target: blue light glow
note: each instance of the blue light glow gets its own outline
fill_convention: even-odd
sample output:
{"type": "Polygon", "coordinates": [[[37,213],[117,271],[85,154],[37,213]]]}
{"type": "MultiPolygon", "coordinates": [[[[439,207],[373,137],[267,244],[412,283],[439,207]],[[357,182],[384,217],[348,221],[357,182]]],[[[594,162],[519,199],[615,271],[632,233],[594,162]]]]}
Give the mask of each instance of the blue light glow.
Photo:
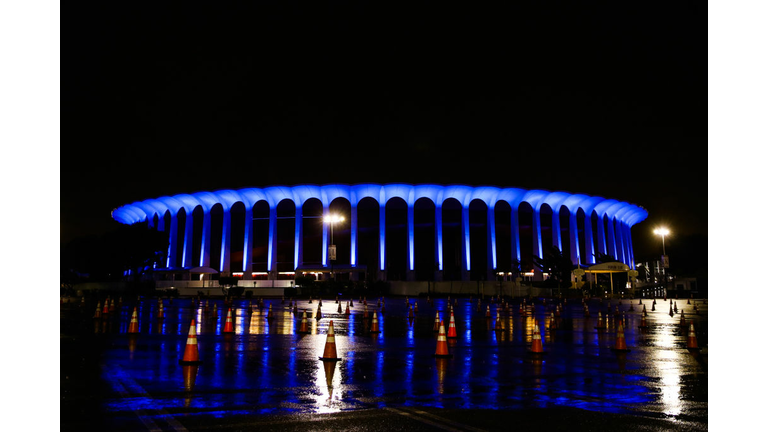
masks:
{"type": "MultiPolygon", "coordinates": [[[[606,234],[602,223],[598,223],[598,248],[600,252],[609,253],[628,265],[634,262],[631,244],[631,226],[647,218],[647,211],[634,204],[580,194],[514,188],[476,187],[460,185],[365,184],[353,185],[342,184],[283,186],[182,194],[141,201],[119,207],[112,212],[112,216],[118,223],[131,224],[158,218],[158,229],[163,231],[169,228],[170,240],[165,266],[170,267],[177,266],[179,252],[184,266],[190,266],[192,213],[198,205],[202,207],[204,218],[200,258],[200,265],[207,266],[210,253],[210,211],[214,205],[221,204],[224,211],[219,268],[222,272],[231,271],[229,243],[231,232],[231,206],[238,202],[245,204],[247,225],[253,223],[248,215],[259,200],[266,200],[270,207],[270,230],[268,248],[268,271],[274,271],[276,256],[276,206],[283,199],[291,199],[297,208],[297,220],[295,233],[294,268],[301,266],[301,206],[308,198],[322,201],[324,214],[328,212],[331,201],[336,198],[346,198],[353,208],[351,236],[351,265],[358,265],[356,206],[364,198],[371,197],[379,203],[379,270],[386,270],[385,229],[385,204],[390,198],[400,197],[408,206],[408,251],[409,269],[414,270],[415,259],[413,205],[420,198],[430,199],[435,206],[435,219],[438,267],[444,269],[441,206],[446,199],[453,198],[462,203],[462,227],[465,269],[470,270],[468,208],[471,200],[480,199],[486,204],[488,213],[490,263],[494,268],[498,267],[495,222],[492,215],[496,202],[505,201],[511,206],[512,246],[514,257],[520,261],[521,252],[517,209],[522,202],[530,204],[533,210],[533,254],[540,257],[542,250],[540,209],[545,203],[553,209],[553,244],[562,247],[558,213],[563,206],[574,215],[580,208],[585,215],[586,262],[595,262],[592,240],[591,214],[595,211],[600,221],[616,220],[616,233],[610,223],[606,234]],[[178,222],[176,217],[182,207],[187,214],[183,251],[177,251],[178,222]],[[165,227],[164,215],[170,211],[171,227],[165,227]]],[[[322,264],[327,266],[328,226],[323,229],[322,264]]],[[[252,247],[246,247],[243,256],[243,271],[248,271],[252,257],[252,247]]],[[[244,245],[252,246],[253,236],[252,229],[245,227],[244,245]]]]}

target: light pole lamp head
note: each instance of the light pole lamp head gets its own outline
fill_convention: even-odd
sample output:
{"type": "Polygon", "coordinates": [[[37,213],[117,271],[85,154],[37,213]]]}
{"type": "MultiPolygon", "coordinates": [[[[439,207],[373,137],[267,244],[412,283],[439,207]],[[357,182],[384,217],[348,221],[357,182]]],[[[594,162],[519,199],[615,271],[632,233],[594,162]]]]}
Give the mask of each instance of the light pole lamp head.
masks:
{"type": "Polygon", "coordinates": [[[657,228],[652,232],[657,235],[661,235],[662,237],[667,235],[671,232],[665,227],[659,227],[661,228],[657,228]]]}
{"type": "Polygon", "coordinates": [[[332,215],[326,215],[322,220],[326,223],[332,223],[330,224],[341,222],[345,220],[345,218],[344,217],[339,215],[334,214],[332,215]]]}

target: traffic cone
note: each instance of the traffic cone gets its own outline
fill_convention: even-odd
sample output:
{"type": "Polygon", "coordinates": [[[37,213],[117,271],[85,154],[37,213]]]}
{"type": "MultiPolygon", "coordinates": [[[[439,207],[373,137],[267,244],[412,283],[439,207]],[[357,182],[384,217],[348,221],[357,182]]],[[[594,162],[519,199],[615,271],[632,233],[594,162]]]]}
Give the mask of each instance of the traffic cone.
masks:
{"type": "Polygon", "coordinates": [[[408,319],[409,318],[414,318],[413,307],[409,305],[408,319]]]}
{"type": "Polygon", "coordinates": [[[306,334],[310,333],[308,326],[306,310],[304,310],[302,314],[302,318],[300,326],[298,333],[302,334],[306,334]]]}
{"type": "Polygon", "coordinates": [[[159,303],[159,305],[157,313],[157,319],[163,319],[164,317],[163,304],[161,303],[159,303]]]}
{"type": "Polygon", "coordinates": [[[114,299],[111,299],[110,304],[109,311],[110,313],[114,313],[116,310],[115,302],[114,299]]]}
{"type": "Polygon", "coordinates": [[[655,311],[655,303],[656,305],[655,300],[653,304],[652,305],[652,309],[650,310],[655,311]]]}
{"type": "MultiPolygon", "coordinates": [[[[340,314],[342,313],[342,310],[340,302],[337,309],[337,313],[340,314]]],[[[337,302],[338,304],[338,301],[337,302]]]]}
{"type": "Polygon", "coordinates": [[[453,312],[451,310],[449,326],[447,337],[450,338],[457,338],[457,334],[455,325],[455,321],[453,312]]]}
{"type": "Polygon", "coordinates": [[[690,299],[688,299],[687,302],[688,305],[692,304],[690,303],[690,299]]]}
{"type": "Polygon", "coordinates": [[[698,346],[693,323],[692,321],[690,324],[688,336],[687,349],[690,351],[694,351],[698,352],[700,349],[698,346]]]}
{"type": "Polygon", "coordinates": [[[552,311],[549,319],[548,328],[551,330],[556,328],[555,316],[553,312],[552,311]]]}
{"type": "Polygon", "coordinates": [[[604,327],[602,315],[602,314],[599,310],[598,315],[598,320],[597,325],[595,328],[595,329],[602,330],[604,327]]]}
{"type": "Polygon", "coordinates": [[[95,313],[93,317],[95,319],[101,318],[101,305],[100,300],[97,304],[95,313]]]}
{"type": "Polygon", "coordinates": [[[318,304],[317,311],[316,309],[315,319],[319,320],[323,317],[322,316],[321,304],[318,304]]]}
{"type": "Polygon", "coordinates": [[[448,350],[448,345],[446,337],[445,329],[444,325],[441,320],[439,324],[439,329],[437,341],[437,346],[436,351],[434,356],[439,358],[444,357],[452,357],[448,350]]]}
{"type": "Polygon", "coordinates": [[[617,352],[627,352],[631,351],[627,348],[624,336],[623,325],[620,323],[617,330],[616,339],[616,345],[613,347],[611,347],[611,350],[617,352]]]}
{"type": "Polygon", "coordinates": [[[647,306],[643,305],[643,317],[647,316],[647,312],[646,307],[647,306]]]}
{"type": "Polygon", "coordinates": [[[324,349],[323,356],[318,358],[319,360],[326,361],[338,361],[343,359],[337,357],[336,347],[333,326],[333,319],[329,323],[329,328],[327,334],[326,344],[324,349]]]}
{"type": "Polygon", "coordinates": [[[344,314],[348,317],[350,315],[349,302],[347,302],[347,303],[344,314]]]}
{"type": "Polygon", "coordinates": [[[377,316],[377,314],[374,310],[373,314],[371,328],[370,333],[380,333],[377,316]]]}
{"type": "Polygon", "coordinates": [[[503,330],[501,323],[500,314],[500,312],[498,308],[496,311],[496,321],[494,330],[498,331],[503,330]]]}
{"type": "Polygon", "coordinates": [[[684,310],[681,310],[680,318],[680,322],[679,325],[684,327],[686,324],[685,316],[684,314],[684,310]]]}
{"type": "Polygon", "coordinates": [[[415,301],[414,304],[414,314],[417,314],[418,312],[418,301],[415,301]]]}
{"type": "Polygon", "coordinates": [[[648,328],[646,320],[646,314],[642,315],[641,322],[639,326],[639,328],[643,329],[647,329],[648,328]]]}
{"type": "Polygon", "coordinates": [[[584,308],[584,316],[587,318],[591,317],[590,316],[588,305],[585,304],[584,308]]]}
{"type": "Polygon", "coordinates": [[[349,306],[353,308],[354,306],[353,300],[351,297],[349,304],[349,306]]]}
{"type": "Polygon", "coordinates": [[[139,333],[139,326],[137,318],[137,309],[138,308],[134,307],[131,320],[128,329],[127,333],[139,333]]]}
{"type": "Polygon", "coordinates": [[[438,332],[439,330],[440,321],[439,316],[439,311],[436,311],[435,322],[434,320],[433,330],[434,332],[438,332]]]}
{"type": "Polygon", "coordinates": [[[543,346],[542,343],[541,336],[538,324],[534,321],[534,328],[532,340],[532,345],[528,352],[529,354],[534,355],[539,355],[544,354],[543,346]]]}
{"type": "Polygon", "coordinates": [[[336,304],[339,304],[338,296],[336,296],[335,301],[336,304]]]}
{"type": "Polygon", "coordinates": [[[228,309],[226,320],[222,333],[234,333],[234,329],[232,321],[231,313],[231,309],[228,309]]]}
{"type": "Polygon", "coordinates": [[[639,299],[638,305],[642,305],[642,299],[639,299]]]}
{"type": "Polygon", "coordinates": [[[671,318],[674,315],[673,310],[672,304],[670,302],[670,307],[669,314],[671,318]]]}
{"type": "Polygon", "coordinates": [[[676,314],[678,311],[677,305],[676,304],[676,300],[674,303],[674,310],[676,314]]]}
{"type": "Polygon", "coordinates": [[[270,320],[273,318],[272,311],[272,306],[270,302],[268,310],[267,319],[270,320]]]}
{"type": "Polygon", "coordinates": [[[198,347],[196,329],[196,323],[195,319],[192,319],[184,352],[182,359],[179,360],[179,364],[184,365],[193,365],[200,364],[198,347]]]}
{"type": "Polygon", "coordinates": [[[318,301],[318,306],[322,306],[322,298],[319,298],[318,301]]]}
{"type": "Polygon", "coordinates": [[[489,319],[491,318],[490,311],[490,307],[488,304],[487,307],[485,315],[486,318],[489,319]]]}
{"type": "Polygon", "coordinates": [[[102,316],[106,316],[109,315],[109,309],[108,302],[109,304],[109,299],[107,299],[104,304],[102,312],[102,316]]]}

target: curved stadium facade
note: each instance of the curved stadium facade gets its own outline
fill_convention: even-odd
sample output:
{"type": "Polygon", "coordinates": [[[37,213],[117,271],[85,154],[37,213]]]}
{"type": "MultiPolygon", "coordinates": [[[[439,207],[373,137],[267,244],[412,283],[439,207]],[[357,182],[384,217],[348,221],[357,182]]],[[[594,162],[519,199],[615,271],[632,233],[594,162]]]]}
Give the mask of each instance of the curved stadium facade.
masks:
{"type": "Polygon", "coordinates": [[[542,256],[550,246],[559,250],[576,265],[594,265],[597,254],[606,254],[634,269],[631,227],[647,218],[647,210],[631,203],[582,194],[484,186],[384,184],[330,184],[248,188],[166,196],[127,204],[113,210],[112,217],[123,224],[145,223],[152,228],[169,233],[169,247],[165,257],[154,265],[155,269],[168,271],[205,267],[246,279],[291,279],[298,273],[324,273],[331,271],[357,280],[364,271],[370,276],[385,280],[489,280],[506,275],[520,262],[524,272],[533,270],[533,258],[542,256]],[[342,215],[345,221],[332,225],[322,221],[329,214],[342,215]],[[329,260],[329,245],[336,245],[336,260],[329,260]]]}

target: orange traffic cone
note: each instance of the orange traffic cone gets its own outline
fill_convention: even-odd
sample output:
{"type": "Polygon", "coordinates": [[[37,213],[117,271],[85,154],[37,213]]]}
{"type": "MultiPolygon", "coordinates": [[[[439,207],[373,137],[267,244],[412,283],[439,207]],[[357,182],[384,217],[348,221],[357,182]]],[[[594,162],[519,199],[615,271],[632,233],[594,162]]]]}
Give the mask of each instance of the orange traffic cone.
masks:
{"type": "Polygon", "coordinates": [[[231,309],[228,309],[226,320],[222,333],[234,333],[234,329],[232,321],[231,313],[231,309]]]}
{"type": "Polygon", "coordinates": [[[159,305],[157,313],[157,318],[159,319],[163,319],[164,317],[163,304],[161,303],[159,303],[159,305]]]}
{"type": "Polygon", "coordinates": [[[115,302],[114,299],[111,299],[110,304],[109,311],[110,313],[114,313],[116,310],[115,302]]]}
{"type": "Polygon", "coordinates": [[[693,323],[691,321],[689,329],[688,338],[687,349],[690,351],[694,351],[698,352],[700,349],[698,346],[693,323]]]}
{"type": "Polygon", "coordinates": [[[337,357],[336,347],[333,326],[333,319],[329,323],[329,328],[327,334],[326,344],[324,349],[323,356],[318,358],[319,360],[326,361],[338,361],[343,359],[337,357]]]}
{"type": "Polygon", "coordinates": [[[680,321],[679,325],[684,327],[686,324],[685,316],[684,314],[684,310],[681,310],[680,321]]]}
{"type": "Polygon", "coordinates": [[[378,323],[377,314],[374,310],[372,321],[370,333],[378,333],[380,332],[378,323]]]}
{"type": "Polygon", "coordinates": [[[297,333],[306,334],[310,333],[308,326],[306,310],[304,310],[302,316],[300,327],[297,333]]]}
{"type": "MultiPolygon", "coordinates": [[[[340,314],[342,313],[342,310],[340,302],[337,309],[337,313],[340,314]]],[[[338,304],[338,301],[337,302],[338,304]]]]}
{"type": "Polygon", "coordinates": [[[436,311],[435,322],[434,320],[433,330],[434,332],[438,332],[439,330],[440,321],[439,316],[439,311],[436,311]]]}
{"type": "Polygon", "coordinates": [[[196,327],[196,323],[195,319],[192,319],[188,335],[188,337],[184,353],[182,359],[178,361],[182,365],[191,365],[200,364],[198,347],[197,340],[196,327]]]}
{"type": "Polygon", "coordinates": [[[455,325],[455,321],[453,311],[451,311],[449,326],[447,337],[450,338],[457,338],[457,334],[455,325]]]}
{"type": "Polygon", "coordinates": [[[602,314],[599,310],[598,315],[598,321],[596,327],[595,325],[595,329],[602,330],[604,329],[603,318],[602,319],[602,314]]]}
{"type": "Polygon", "coordinates": [[[585,304],[584,307],[584,316],[587,318],[591,317],[590,316],[588,305],[585,304]]]}
{"type": "Polygon", "coordinates": [[[436,351],[434,356],[439,358],[442,357],[452,357],[448,350],[448,345],[446,337],[445,329],[444,325],[442,321],[440,321],[439,326],[439,331],[437,341],[437,346],[436,351]]]}
{"type": "Polygon", "coordinates": [[[350,315],[349,303],[347,303],[346,308],[344,314],[348,316],[350,315]]]}
{"type": "Polygon", "coordinates": [[[545,353],[543,349],[542,343],[541,336],[538,324],[534,321],[534,328],[531,348],[528,351],[529,354],[534,355],[540,355],[545,353]]]}
{"type": "Polygon", "coordinates": [[[139,333],[139,326],[137,318],[137,309],[138,308],[134,307],[131,320],[128,329],[127,333],[139,333]]]}
{"type": "Polygon", "coordinates": [[[623,325],[620,323],[617,330],[616,339],[616,345],[613,347],[611,347],[611,350],[617,352],[627,352],[631,351],[627,348],[624,336],[623,325]]]}
{"type": "Polygon", "coordinates": [[[414,318],[413,307],[409,305],[408,319],[409,318],[414,318]]]}
{"type": "Polygon", "coordinates": [[[500,314],[500,312],[498,308],[496,311],[496,321],[494,330],[498,331],[503,330],[501,323],[500,314]]]}
{"type": "Polygon", "coordinates": [[[490,307],[488,304],[487,307],[485,315],[486,318],[489,319],[491,318],[490,311],[490,307]]]}
{"type": "Polygon", "coordinates": [[[652,305],[652,309],[650,310],[655,311],[655,303],[656,305],[655,300],[653,304],[652,305]]]}
{"type": "Polygon", "coordinates": [[[109,315],[109,308],[108,303],[109,305],[109,299],[107,299],[104,304],[102,312],[102,315],[105,316],[109,315]]]}
{"type": "Polygon", "coordinates": [[[670,302],[670,307],[669,314],[671,318],[674,315],[673,310],[672,304],[670,302]]]}
{"type": "Polygon", "coordinates": [[[100,300],[97,304],[94,316],[92,317],[95,319],[101,318],[101,306],[100,300]]]}
{"type": "Polygon", "coordinates": [[[418,301],[415,301],[414,304],[414,314],[417,314],[418,312],[418,301]]]}
{"type": "Polygon", "coordinates": [[[318,306],[322,306],[322,298],[319,298],[318,301],[318,306]]]}
{"type": "Polygon", "coordinates": [[[350,299],[349,305],[350,307],[354,307],[353,299],[350,299]]]}
{"type": "Polygon", "coordinates": [[[639,328],[643,329],[647,329],[648,328],[646,320],[646,314],[642,315],[641,322],[639,326],[639,328]]]}
{"type": "Polygon", "coordinates": [[[369,317],[367,309],[367,305],[364,304],[364,310],[363,317],[364,319],[368,319],[369,317]]]}
{"type": "Polygon", "coordinates": [[[268,310],[267,319],[270,320],[273,318],[272,311],[272,306],[270,302],[268,310]]]}
{"type": "Polygon", "coordinates": [[[647,316],[647,312],[646,307],[647,306],[643,305],[643,315],[644,317],[647,316]]]}
{"type": "Polygon", "coordinates": [[[316,309],[315,319],[319,320],[323,317],[322,316],[321,304],[318,304],[317,311],[316,309]]]}

